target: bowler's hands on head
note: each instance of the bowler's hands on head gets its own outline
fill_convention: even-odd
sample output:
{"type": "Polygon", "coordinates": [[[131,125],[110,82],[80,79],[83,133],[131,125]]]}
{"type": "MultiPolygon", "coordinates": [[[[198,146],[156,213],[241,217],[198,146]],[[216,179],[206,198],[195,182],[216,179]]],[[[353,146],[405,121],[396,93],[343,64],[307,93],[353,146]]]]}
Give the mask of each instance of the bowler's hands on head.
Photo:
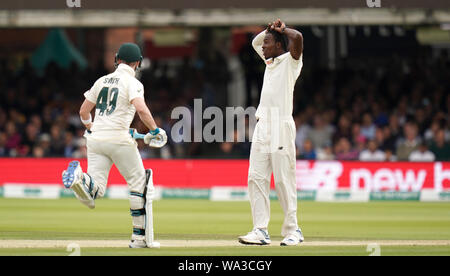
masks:
{"type": "Polygon", "coordinates": [[[303,52],[303,38],[302,34],[298,31],[294,29],[290,28],[287,28],[285,23],[279,19],[278,19],[273,22],[269,24],[271,30],[274,30],[286,36],[289,41],[288,45],[289,51],[291,55],[295,60],[299,60],[303,52]]]}
{"type": "Polygon", "coordinates": [[[279,19],[278,19],[272,23],[270,28],[273,30],[274,30],[280,33],[283,33],[285,28],[286,28],[286,24],[279,19]]]}

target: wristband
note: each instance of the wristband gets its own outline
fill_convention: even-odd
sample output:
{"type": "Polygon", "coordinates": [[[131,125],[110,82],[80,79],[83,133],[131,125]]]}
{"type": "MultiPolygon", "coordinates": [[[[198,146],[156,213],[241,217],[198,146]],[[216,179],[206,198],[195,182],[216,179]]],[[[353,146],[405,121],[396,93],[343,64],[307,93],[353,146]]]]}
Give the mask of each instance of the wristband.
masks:
{"type": "Polygon", "coordinates": [[[83,120],[83,119],[80,115],[80,118],[82,122],[84,125],[88,125],[92,123],[92,117],[90,113],[89,115],[89,119],[87,120],[83,120]]]}
{"type": "Polygon", "coordinates": [[[154,136],[160,133],[160,129],[158,128],[154,129],[156,130],[150,130],[149,133],[154,136]]]}

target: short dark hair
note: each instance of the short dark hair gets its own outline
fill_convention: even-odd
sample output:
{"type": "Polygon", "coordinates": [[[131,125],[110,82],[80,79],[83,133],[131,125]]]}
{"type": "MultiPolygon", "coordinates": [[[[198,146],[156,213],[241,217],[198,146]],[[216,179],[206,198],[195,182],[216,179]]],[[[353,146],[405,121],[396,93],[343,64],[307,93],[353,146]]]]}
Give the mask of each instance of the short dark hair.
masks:
{"type": "Polygon", "coordinates": [[[274,30],[271,29],[266,32],[269,33],[274,37],[275,42],[280,42],[283,49],[283,50],[287,52],[288,50],[288,43],[286,35],[283,34],[275,30],[274,30]]]}

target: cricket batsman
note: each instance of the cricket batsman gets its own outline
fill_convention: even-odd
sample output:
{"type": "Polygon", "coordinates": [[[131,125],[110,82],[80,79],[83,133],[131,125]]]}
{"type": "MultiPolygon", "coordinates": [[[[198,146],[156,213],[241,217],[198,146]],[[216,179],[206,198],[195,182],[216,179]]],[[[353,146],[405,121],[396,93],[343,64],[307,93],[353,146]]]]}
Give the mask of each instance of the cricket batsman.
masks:
{"type": "Polygon", "coordinates": [[[271,176],[273,172],[277,195],[285,216],[281,232],[283,239],[280,245],[285,246],[292,246],[297,245],[305,239],[297,223],[296,153],[295,145],[296,127],[292,116],[293,110],[293,94],[296,81],[300,74],[302,67],[303,38],[301,33],[294,29],[286,27],[285,23],[279,19],[269,24],[267,29],[257,35],[252,42],[253,47],[266,64],[260,103],[255,114],[258,121],[255,128],[252,140],[248,178],[248,189],[253,221],[253,230],[246,235],[239,237],[238,242],[245,244],[266,245],[271,243],[268,228],[270,216],[270,201],[269,197],[271,176]]]}
{"type": "Polygon", "coordinates": [[[62,180],[66,188],[71,188],[80,202],[92,209],[95,208],[95,200],[104,196],[110,168],[114,163],[126,181],[130,190],[129,197],[133,228],[129,248],[159,247],[158,243],[153,241],[152,201],[154,196],[153,173],[151,169],[145,169],[134,138],[135,131],[129,131],[136,112],[146,127],[150,130],[143,138],[145,143],[152,147],[160,148],[166,144],[167,138],[165,131],[157,126],[144,100],[144,88],[141,82],[135,78],[136,71],[140,66],[143,59],[140,48],[136,44],[126,43],[120,47],[115,59],[116,71],[97,80],[91,89],[84,94],[85,99],[80,109],[80,119],[87,129],[85,136],[87,140],[87,153],[88,165],[87,172],[83,172],[79,161],[73,161],[69,163],[67,170],[63,171],[62,180]],[[95,121],[92,120],[91,111],[95,107],[95,121]]]}

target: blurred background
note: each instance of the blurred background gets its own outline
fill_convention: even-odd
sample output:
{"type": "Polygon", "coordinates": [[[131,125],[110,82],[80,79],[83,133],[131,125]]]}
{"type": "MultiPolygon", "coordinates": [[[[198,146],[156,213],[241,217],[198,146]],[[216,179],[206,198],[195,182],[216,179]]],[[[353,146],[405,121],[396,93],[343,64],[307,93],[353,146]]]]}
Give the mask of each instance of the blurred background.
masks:
{"type": "MultiPolygon", "coordinates": [[[[135,42],[141,46],[145,59],[139,78],[144,85],[146,100],[159,125],[170,135],[171,126],[177,121],[171,119],[171,111],[178,106],[193,108],[194,99],[203,99],[203,107],[257,106],[265,67],[251,46],[251,40],[268,22],[279,18],[304,34],[304,66],[295,88],[294,116],[297,128],[296,144],[298,160],[424,161],[450,161],[450,2],[444,1],[322,1],[238,1],[228,0],[215,3],[208,1],[165,1],[161,3],[146,3],[151,1],[64,1],[0,3],[0,157],[55,157],[86,158],[84,131],[78,115],[84,92],[100,77],[114,70],[114,54],[123,42],[135,42]],[[369,8],[379,3],[382,8],[369,8]]],[[[170,136],[168,146],[158,151],[138,144],[143,158],[183,159],[226,158],[248,159],[250,150],[249,138],[245,143],[175,143],[170,136]]],[[[142,132],[147,131],[137,118],[132,125],[142,132]]]]}

